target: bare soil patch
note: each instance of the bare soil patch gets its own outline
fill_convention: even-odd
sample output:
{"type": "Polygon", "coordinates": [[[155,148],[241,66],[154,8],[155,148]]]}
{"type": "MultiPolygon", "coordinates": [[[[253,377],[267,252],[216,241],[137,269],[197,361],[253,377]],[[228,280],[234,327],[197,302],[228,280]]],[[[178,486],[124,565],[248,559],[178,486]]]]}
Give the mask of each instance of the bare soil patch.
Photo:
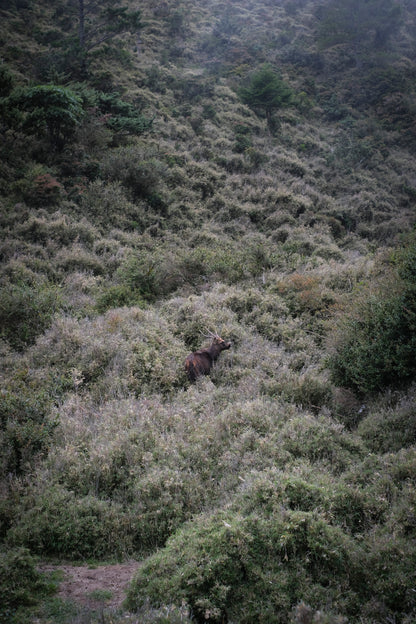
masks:
{"type": "Polygon", "coordinates": [[[113,608],[120,608],[126,596],[126,590],[138,567],[138,562],[133,561],[122,564],[100,566],[96,568],[85,566],[57,565],[44,564],[38,568],[42,572],[63,571],[63,578],[59,585],[58,596],[92,610],[100,607],[113,608]]]}

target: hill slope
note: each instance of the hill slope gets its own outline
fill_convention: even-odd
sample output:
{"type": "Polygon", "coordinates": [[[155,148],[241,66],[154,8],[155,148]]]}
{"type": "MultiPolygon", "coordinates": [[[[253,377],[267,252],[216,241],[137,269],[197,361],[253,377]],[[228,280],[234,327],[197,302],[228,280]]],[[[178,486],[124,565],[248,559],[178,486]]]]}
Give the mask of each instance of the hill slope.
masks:
{"type": "MultiPolygon", "coordinates": [[[[4,585],[0,585],[2,621],[48,620],[48,602],[25,610],[24,603],[39,585],[32,557],[72,560],[144,559],[129,592],[127,607],[145,622],[175,621],[250,622],[410,622],[414,619],[415,521],[414,364],[405,357],[414,347],[415,290],[414,237],[416,173],[412,99],[414,95],[414,9],[411,3],[380,2],[377,14],[358,13],[362,26],[359,39],[352,36],[342,5],[358,10],[354,2],[195,2],[141,2],[141,29],[125,27],[83,56],[78,38],[79,3],[24,1],[0,5],[2,53],[0,89],[2,117],[1,216],[1,530],[4,585]],[[203,344],[208,331],[218,331],[234,345],[221,356],[209,377],[190,384],[182,368],[185,355],[203,344]],[[293,93],[290,105],[269,110],[261,104],[249,108],[240,94],[266,66],[293,93]]],[[[86,3],[91,12],[91,37],[96,24],[110,29],[122,23],[86,3]]],[[[137,8],[132,4],[116,19],[125,19],[137,8]]]]}

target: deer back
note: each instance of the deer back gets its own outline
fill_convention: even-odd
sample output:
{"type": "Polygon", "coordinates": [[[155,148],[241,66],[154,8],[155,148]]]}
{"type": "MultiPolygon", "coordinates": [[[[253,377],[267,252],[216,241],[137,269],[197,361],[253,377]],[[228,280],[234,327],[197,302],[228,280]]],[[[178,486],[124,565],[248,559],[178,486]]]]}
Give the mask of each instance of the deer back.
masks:
{"type": "Polygon", "coordinates": [[[213,338],[210,347],[198,350],[188,355],[185,361],[185,369],[191,381],[195,381],[200,376],[209,374],[214,363],[224,349],[228,349],[231,347],[231,343],[225,341],[217,335],[213,335],[213,338]]]}

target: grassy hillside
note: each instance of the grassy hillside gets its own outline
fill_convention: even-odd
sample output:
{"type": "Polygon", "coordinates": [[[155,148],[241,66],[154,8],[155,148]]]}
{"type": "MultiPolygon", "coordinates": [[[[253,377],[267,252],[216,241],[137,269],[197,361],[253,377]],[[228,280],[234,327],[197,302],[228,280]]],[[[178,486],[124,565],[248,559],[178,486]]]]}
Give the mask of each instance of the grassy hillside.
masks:
{"type": "Polygon", "coordinates": [[[142,562],[132,583],[124,613],[78,613],[76,622],[199,622],[323,624],[409,624],[415,620],[415,366],[416,304],[414,68],[415,11],[412,2],[368,2],[369,15],[353,1],[177,1],[140,3],[141,27],[113,28],[138,8],[132,4],[108,22],[89,1],[86,40],[94,43],[94,27],[104,23],[109,38],[88,50],[79,43],[79,3],[18,1],[0,4],[1,211],[0,338],[2,387],[0,397],[0,622],[74,622],[65,605],[44,597],[51,588],[35,567],[37,560],[98,561],[133,558],[142,562]],[[223,353],[209,376],[191,384],[184,373],[184,356],[204,344],[210,330],[232,341],[232,350],[223,353]],[[256,77],[266,68],[290,94],[290,100],[268,108],[253,92],[256,77]]]}

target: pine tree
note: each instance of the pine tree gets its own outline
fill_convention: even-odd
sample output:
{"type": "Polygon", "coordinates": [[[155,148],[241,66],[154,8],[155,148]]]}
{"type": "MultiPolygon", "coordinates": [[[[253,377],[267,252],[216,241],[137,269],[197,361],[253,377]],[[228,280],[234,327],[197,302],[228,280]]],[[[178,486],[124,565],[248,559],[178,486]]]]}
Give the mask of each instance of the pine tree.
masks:
{"type": "Polygon", "coordinates": [[[243,102],[256,111],[260,111],[264,112],[269,127],[271,128],[273,124],[273,113],[277,110],[290,104],[293,97],[293,93],[290,87],[277,74],[270,65],[265,65],[252,75],[248,85],[240,88],[239,94],[243,102]]]}

